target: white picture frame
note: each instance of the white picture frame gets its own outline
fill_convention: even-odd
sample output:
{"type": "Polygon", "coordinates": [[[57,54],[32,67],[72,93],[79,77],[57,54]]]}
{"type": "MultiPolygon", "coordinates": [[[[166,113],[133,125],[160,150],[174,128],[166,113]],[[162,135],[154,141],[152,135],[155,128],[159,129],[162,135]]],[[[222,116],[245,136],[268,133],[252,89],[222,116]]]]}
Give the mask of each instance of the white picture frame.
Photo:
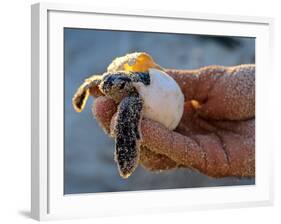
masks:
{"type": "Polygon", "coordinates": [[[31,211],[32,217],[38,220],[123,215],[127,214],[181,211],[196,209],[269,205],[273,203],[273,155],[269,128],[270,110],[267,106],[268,96],[267,92],[270,87],[270,83],[273,73],[271,68],[273,41],[272,37],[273,27],[273,19],[269,18],[240,16],[205,14],[199,13],[139,10],[113,9],[98,9],[93,6],[86,6],[42,3],[38,3],[31,6],[32,20],[32,146],[31,152],[32,156],[31,175],[32,179],[31,188],[31,211]],[[170,190],[110,193],[74,195],[63,195],[63,146],[62,131],[63,114],[60,107],[63,103],[62,91],[63,85],[63,52],[62,48],[63,42],[62,33],[62,27],[76,27],[146,31],[173,32],[178,32],[180,27],[186,27],[179,32],[185,33],[242,36],[250,36],[256,38],[256,128],[256,185],[244,186],[178,189],[170,190]],[[121,208],[128,204],[126,211],[121,208]]]}

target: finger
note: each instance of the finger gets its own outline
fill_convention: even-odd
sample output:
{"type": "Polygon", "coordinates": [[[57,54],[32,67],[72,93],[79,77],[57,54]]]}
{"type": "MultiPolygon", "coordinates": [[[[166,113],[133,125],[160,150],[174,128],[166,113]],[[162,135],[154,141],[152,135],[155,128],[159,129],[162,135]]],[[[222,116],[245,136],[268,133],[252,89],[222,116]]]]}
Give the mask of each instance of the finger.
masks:
{"type": "Polygon", "coordinates": [[[180,86],[185,96],[186,100],[195,100],[199,102],[199,106],[197,106],[198,112],[201,116],[208,118],[219,120],[243,120],[255,117],[255,65],[241,65],[239,66],[230,67],[216,66],[210,66],[195,70],[166,70],[166,72],[174,78],[180,86]]]}
{"type": "Polygon", "coordinates": [[[198,83],[198,75],[197,77],[198,70],[183,70],[169,69],[165,69],[165,72],[170,76],[177,82],[181,89],[185,97],[185,101],[188,101],[194,99],[194,98],[198,83]]]}
{"type": "Polygon", "coordinates": [[[112,117],[116,112],[117,110],[117,106],[113,99],[107,97],[101,96],[97,98],[96,98],[92,107],[92,112],[94,116],[98,122],[105,132],[109,134],[110,130],[110,125],[112,117]]]}
{"type": "Polygon", "coordinates": [[[171,132],[159,123],[144,118],[141,125],[142,135],[142,144],[148,147],[155,152],[161,154],[165,155],[170,158],[178,164],[194,168],[207,175],[215,177],[236,176],[242,177],[243,176],[255,176],[255,164],[254,143],[254,139],[243,140],[241,136],[222,132],[217,134],[213,133],[204,135],[184,136],[176,132],[171,132]]]}
{"type": "MultiPolygon", "coordinates": [[[[218,120],[244,120],[249,119],[255,117],[255,65],[244,65],[242,66],[237,66],[229,68],[218,77],[205,94],[202,99],[204,103],[201,106],[198,111],[201,116],[218,120]]],[[[202,88],[197,91],[204,92],[202,88]]]]}
{"type": "Polygon", "coordinates": [[[140,164],[146,169],[150,171],[156,171],[169,170],[177,167],[177,163],[166,156],[152,151],[147,147],[145,146],[141,146],[140,157],[140,164]]]}

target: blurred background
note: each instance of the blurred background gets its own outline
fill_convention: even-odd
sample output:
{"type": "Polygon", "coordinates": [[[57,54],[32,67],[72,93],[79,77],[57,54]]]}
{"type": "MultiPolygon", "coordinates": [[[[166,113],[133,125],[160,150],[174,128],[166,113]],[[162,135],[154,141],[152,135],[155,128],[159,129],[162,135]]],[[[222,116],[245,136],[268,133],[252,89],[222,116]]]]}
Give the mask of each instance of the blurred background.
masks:
{"type": "Polygon", "coordinates": [[[109,138],[99,126],[91,113],[91,107],[94,99],[89,99],[83,112],[77,114],[73,109],[71,101],[74,93],[83,80],[92,74],[100,74],[106,71],[107,67],[115,57],[122,56],[128,53],[139,51],[144,51],[150,54],[158,64],[165,68],[194,69],[204,66],[216,64],[229,66],[248,63],[255,63],[255,38],[216,36],[136,32],[114,31],[64,28],[64,88],[65,94],[64,135],[64,194],[124,191],[201,187],[239,185],[247,185],[256,183],[254,178],[226,178],[216,179],[208,177],[194,170],[182,169],[155,173],[144,170],[140,165],[130,178],[124,180],[119,175],[116,164],[113,159],[114,153],[114,140],[109,138]]]}

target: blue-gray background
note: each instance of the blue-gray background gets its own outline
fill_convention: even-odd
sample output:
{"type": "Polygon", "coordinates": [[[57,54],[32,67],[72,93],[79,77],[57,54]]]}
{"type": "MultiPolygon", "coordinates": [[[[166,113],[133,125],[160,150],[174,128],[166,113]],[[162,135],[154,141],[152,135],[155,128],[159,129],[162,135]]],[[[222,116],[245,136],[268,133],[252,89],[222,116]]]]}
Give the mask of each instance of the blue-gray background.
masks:
{"type": "Polygon", "coordinates": [[[82,29],[64,28],[64,69],[65,113],[64,128],[65,135],[64,144],[64,194],[143,190],[180,188],[212,186],[242,185],[255,183],[254,178],[231,178],[213,179],[194,171],[186,169],[181,169],[156,173],[149,172],[139,166],[130,178],[125,180],[119,176],[116,165],[113,159],[114,151],[114,141],[107,136],[99,126],[91,113],[92,97],[88,101],[83,113],[76,113],[72,107],[71,99],[77,88],[89,75],[103,73],[109,64],[115,57],[124,55],[131,52],[144,51],[152,55],[156,62],[166,68],[191,69],[214,64],[231,66],[246,63],[255,63],[255,38],[222,37],[195,35],[113,31],[82,29]]]}

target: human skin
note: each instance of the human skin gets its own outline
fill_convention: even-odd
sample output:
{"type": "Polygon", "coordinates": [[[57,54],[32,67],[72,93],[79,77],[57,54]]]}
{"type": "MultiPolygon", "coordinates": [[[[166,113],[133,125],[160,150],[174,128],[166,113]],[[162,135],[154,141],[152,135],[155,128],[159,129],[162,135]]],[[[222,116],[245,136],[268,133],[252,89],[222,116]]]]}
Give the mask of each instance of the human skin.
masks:
{"type": "MultiPolygon", "coordinates": [[[[255,65],[241,65],[232,67],[214,66],[210,66],[195,70],[183,70],[165,69],[166,73],[173,77],[180,87],[185,97],[184,113],[178,126],[175,130],[171,131],[167,129],[162,125],[144,117],[141,122],[141,131],[142,135],[140,151],[140,164],[147,169],[152,171],[165,170],[179,168],[190,168],[195,169],[209,176],[216,177],[236,176],[239,177],[251,177],[255,176],[255,65]]],[[[96,99],[94,102],[92,110],[94,115],[100,124],[107,133],[114,137],[113,129],[117,107],[113,100],[104,96],[96,89],[92,89],[91,93],[96,99]]]]}

